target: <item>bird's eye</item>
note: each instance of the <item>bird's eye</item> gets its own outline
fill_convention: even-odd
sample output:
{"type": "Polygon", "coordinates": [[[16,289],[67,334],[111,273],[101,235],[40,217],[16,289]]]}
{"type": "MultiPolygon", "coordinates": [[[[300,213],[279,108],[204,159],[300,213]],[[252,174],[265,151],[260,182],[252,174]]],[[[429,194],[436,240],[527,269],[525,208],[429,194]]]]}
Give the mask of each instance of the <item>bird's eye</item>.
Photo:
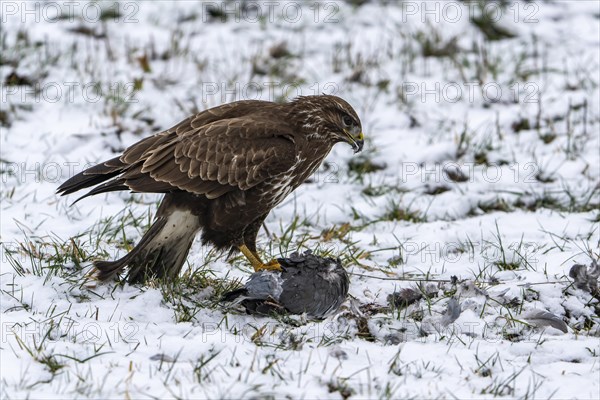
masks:
{"type": "Polygon", "coordinates": [[[353,121],[351,117],[347,115],[344,115],[342,119],[344,126],[349,127],[353,124],[353,121]]]}

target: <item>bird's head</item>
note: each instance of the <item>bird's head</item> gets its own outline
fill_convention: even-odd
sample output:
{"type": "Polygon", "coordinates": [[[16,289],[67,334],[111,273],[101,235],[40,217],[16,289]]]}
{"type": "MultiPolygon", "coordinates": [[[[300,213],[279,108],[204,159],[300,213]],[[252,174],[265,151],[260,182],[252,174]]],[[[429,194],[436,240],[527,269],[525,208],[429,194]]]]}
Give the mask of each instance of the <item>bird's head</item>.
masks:
{"type": "Polygon", "coordinates": [[[322,139],[329,141],[332,145],[340,142],[345,142],[351,145],[355,153],[362,151],[364,143],[364,137],[360,120],[356,112],[351,105],[344,100],[336,96],[328,95],[317,95],[313,96],[300,96],[291,103],[295,113],[299,115],[302,119],[302,127],[305,129],[310,129],[310,136],[316,136],[322,139]]]}

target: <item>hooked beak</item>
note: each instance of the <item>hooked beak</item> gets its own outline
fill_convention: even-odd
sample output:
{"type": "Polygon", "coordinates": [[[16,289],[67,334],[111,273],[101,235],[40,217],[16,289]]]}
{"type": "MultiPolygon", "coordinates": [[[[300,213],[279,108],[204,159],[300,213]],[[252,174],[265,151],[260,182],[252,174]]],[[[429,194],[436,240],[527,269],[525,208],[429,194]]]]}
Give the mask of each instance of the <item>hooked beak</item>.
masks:
{"type": "Polygon", "coordinates": [[[361,151],[362,151],[364,144],[364,136],[362,132],[358,132],[358,130],[356,130],[356,132],[349,131],[345,131],[347,138],[347,142],[351,145],[353,149],[355,154],[361,151]]]}

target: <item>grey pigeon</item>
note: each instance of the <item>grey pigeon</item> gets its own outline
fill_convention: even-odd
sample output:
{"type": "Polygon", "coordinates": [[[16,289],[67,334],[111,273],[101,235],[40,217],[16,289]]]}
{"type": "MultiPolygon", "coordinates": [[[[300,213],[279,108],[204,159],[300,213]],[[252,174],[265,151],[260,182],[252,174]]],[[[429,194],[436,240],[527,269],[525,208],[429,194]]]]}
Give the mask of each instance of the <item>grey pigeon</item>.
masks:
{"type": "Polygon", "coordinates": [[[253,274],[243,288],[225,294],[223,300],[243,305],[248,313],[261,315],[280,314],[305,314],[310,317],[320,319],[334,313],[346,299],[349,287],[349,278],[339,259],[318,257],[308,251],[303,254],[294,253],[288,258],[281,258],[277,260],[282,267],[282,271],[260,271],[253,274]]]}

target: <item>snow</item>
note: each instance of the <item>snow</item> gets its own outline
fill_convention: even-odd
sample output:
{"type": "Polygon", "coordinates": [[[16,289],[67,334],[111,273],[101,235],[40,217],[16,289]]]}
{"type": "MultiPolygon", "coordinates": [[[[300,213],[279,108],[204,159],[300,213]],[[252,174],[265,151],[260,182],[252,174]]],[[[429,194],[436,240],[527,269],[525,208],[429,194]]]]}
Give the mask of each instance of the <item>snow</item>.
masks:
{"type": "Polygon", "coordinates": [[[208,16],[208,3],[159,1],[98,4],[119,9],[121,16],[101,22],[94,17],[97,4],[81,2],[2,2],[2,116],[10,121],[0,127],[1,357],[2,398],[251,398],[255,397],[330,398],[600,398],[600,326],[598,297],[573,287],[568,273],[573,263],[588,264],[599,257],[600,126],[600,5],[597,1],[513,2],[504,8],[497,24],[517,36],[496,41],[487,40],[471,19],[479,13],[473,2],[327,2],[304,4],[296,20],[296,2],[278,2],[270,12],[267,2],[227,2],[228,20],[208,16]],[[314,178],[287,197],[269,216],[259,244],[268,259],[306,249],[341,257],[351,275],[350,298],[339,313],[321,321],[256,317],[219,305],[216,284],[246,279],[251,269],[240,257],[230,261],[196,241],[188,257],[187,283],[170,289],[167,285],[95,285],[85,279],[93,257],[111,259],[124,255],[141,236],[155,211],[160,196],[110,192],[70,205],[77,197],[57,197],[54,190],[67,178],[93,164],[112,157],[141,138],[170,127],[197,110],[248,97],[274,101],[297,94],[334,93],[356,107],[366,136],[365,150],[356,157],[347,145],[336,146],[314,178]],[[389,309],[387,295],[429,280],[431,296],[401,309],[389,309]],[[568,334],[554,328],[538,329],[520,319],[533,309],[550,312],[568,324],[568,334]],[[350,170],[349,163],[363,158],[385,168],[361,175],[350,170]],[[461,306],[460,316],[447,327],[440,323],[453,296],[461,306]],[[422,56],[424,39],[454,54],[448,57],[422,56]],[[6,84],[12,72],[36,82],[39,88],[6,84]],[[268,50],[284,42],[292,57],[272,58],[268,50]],[[72,10],[73,18],[51,19],[57,5],[72,10]],[[467,178],[463,183],[446,175],[447,168],[459,168],[467,178]],[[454,287],[452,276],[477,287],[454,287]],[[459,7],[462,17],[451,20],[450,7],[459,7]],[[74,31],[89,27],[97,37],[74,31]],[[199,271],[199,282],[189,277],[189,271],[199,271]],[[87,255],[78,258],[74,245],[87,255]],[[439,12],[424,13],[425,5],[439,12]]]}

